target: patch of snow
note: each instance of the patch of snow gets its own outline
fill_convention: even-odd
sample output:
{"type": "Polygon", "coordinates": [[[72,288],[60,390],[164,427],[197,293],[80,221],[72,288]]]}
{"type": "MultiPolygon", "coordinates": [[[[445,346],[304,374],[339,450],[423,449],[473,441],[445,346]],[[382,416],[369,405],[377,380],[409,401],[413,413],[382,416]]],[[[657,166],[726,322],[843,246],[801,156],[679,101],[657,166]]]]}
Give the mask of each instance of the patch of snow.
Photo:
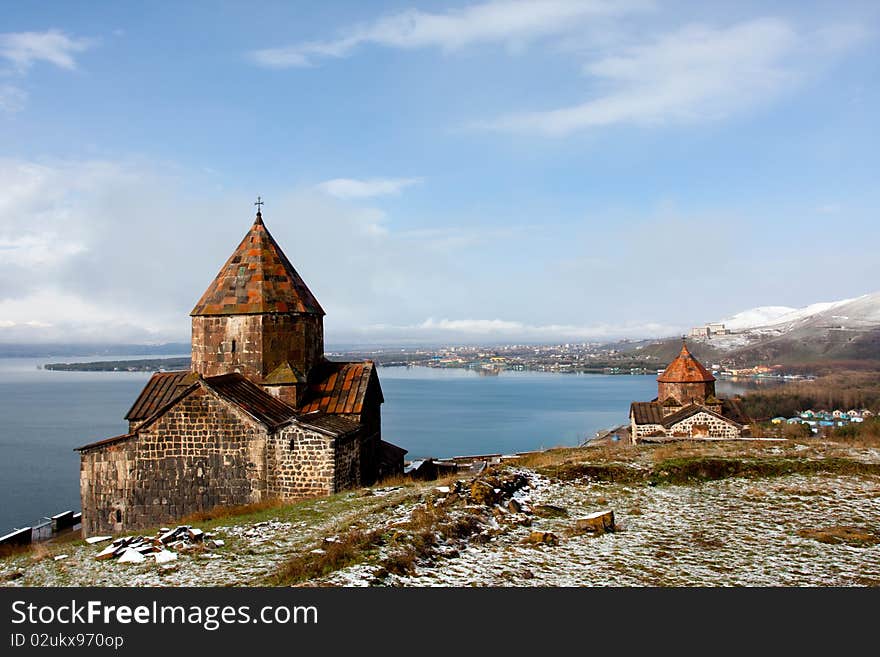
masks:
{"type": "Polygon", "coordinates": [[[113,536],[95,536],[93,537],[85,538],[85,542],[90,545],[110,540],[113,536]]]}
{"type": "Polygon", "coordinates": [[[118,563],[140,563],[145,561],[146,557],[142,554],[136,550],[131,548],[126,548],[122,555],[117,559],[118,563]]]}
{"type": "Polygon", "coordinates": [[[156,564],[163,564],[172,562],[178,559],[178,555],[172,551],[166,550],[162,550],[154,554],[156,564]]]}

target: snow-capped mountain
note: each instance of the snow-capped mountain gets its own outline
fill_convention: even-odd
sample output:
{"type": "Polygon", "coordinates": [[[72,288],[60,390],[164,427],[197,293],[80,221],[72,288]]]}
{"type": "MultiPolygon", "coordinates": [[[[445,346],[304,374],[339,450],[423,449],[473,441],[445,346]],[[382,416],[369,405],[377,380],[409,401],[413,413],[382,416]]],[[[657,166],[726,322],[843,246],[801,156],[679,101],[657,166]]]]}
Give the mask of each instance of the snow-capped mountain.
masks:
{"type": "Polygon", "coordinates": [[[784,306],[763,306],[740,312],[720,322],[724,324],[729,331],[745,331],[767,327],[776,327],[780,325],[797,323],[801,321],[874,295],[864,295],[864,296],[840,301],[815,303],[802,308],[796,308],[784,306]]]}
{"type": "Polygon", "coordinates": [[[880,291],[858,297],[837,301],[812,304],[803,308],[793,308],[782,306],[764,306],[741,312],[721,321],[730,332],[698,340],[705,345],[744,362],[790,363],[826,360],[880,360],[880,291]]]}

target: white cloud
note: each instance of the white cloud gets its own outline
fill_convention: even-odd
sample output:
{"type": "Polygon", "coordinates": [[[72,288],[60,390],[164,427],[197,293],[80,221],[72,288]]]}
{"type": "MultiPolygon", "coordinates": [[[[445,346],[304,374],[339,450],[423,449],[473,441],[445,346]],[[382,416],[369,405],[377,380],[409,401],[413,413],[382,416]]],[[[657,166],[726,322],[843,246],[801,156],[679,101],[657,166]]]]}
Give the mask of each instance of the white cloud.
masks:
{"type": "Polygon", "coordinates": [[[327,194],[340,199],[362,199],[399,194],[405,188],[422,182],[422,178],[383,178],[361,179],[337,178],[317,184],[317,188],[327,194]]]}
{"type": "MultiPolygon", "coordinates": [[[[75,55],[88,49],[92,44],[91,40],[71,37],[57,30],[50,30],[43,32],[0,33],[0,62],[6,61],[12,69],[6,70],[0,68],[0,75],[12,75],[19,78],[25,77],[32,66],[38,62],[45,62],[66,70],[76,69],[75,55]]],[[[9,114],[20,111],[24,108],[29,94],[18,85],[2,84],[0,88],[0,111],[9,114]]]]}
{"type": "Polygon", "coordinates": [[[848,26],[829,27],[813,34],[799,34],[792,25],[782,19],[762,18],[722,28],[700,25],[689,25],[643,44],[628,47],[619,52],[609,52],[584,67],[584,71],[604,92],[593,99],[578,105],[543,111],[516,113],[475,125],[479,128],[554,136],[564,136],[580,130],[617,124],[654,124],[719,119],[738,111],[773,99],[795,86],[807,73],[809,54],[822,56],[850,47],[866,36],[866,31],[848,26]]]}
{"type": "Polygon", "coordinates": [[[0,57],[8,61],[20,72],[26,71],[36,62],[47,62],[64,69],[72,70],[76,68],[75,55],[88,49],[92,44],[91,40],[72,37],[58,30],[50,30],[43,32],[0,33],[0,57]]]}
{"type": "Polygon", "coordinates": [[[72,241],[68,238],[63,238],[56,233],[51,231],[17,237],[7,238],[0,236],[0,258],[6,263],[26,267],[49,266],[54,265],[85,250],[85,246],[80,242],[72,241]]]}
{"type": "Polygon", "coordinates": [[[456,342],[509,342],[524,341],[528,342],[551,341],[598,341],[628,338],[651,338],[680,334],[681,327],[654,322],[634,322],[619,324],[603,323],[585,326],[562,324],[535,325],[513,320],[491,319],[439,319],[429,318],[421,323],[401,326],[382,324],[364,327],[363,332],[376,342],[428,342],[433,341],[456,342]]]}
{"type": "Polygon", "coordinates": [[[651,8],[654,3],[649,0],[498,0],[437,13],[409,10],[384,16],[374,21],[349,28],[336,39],[301,43],[285,47],[263,49],[251,53],[251,58],[260,65],[277,68],[310,66],[319,57],[346,57],[358,46],[370,44],[399,49],[438,48],[449,51],[480,43],[504,43],[515,45],[569,31],[591,19],[619,15],[651,8]]]}
{"type": "Polygon", "coordinates": [[[0,301],[0,341],[45,342],[73,342],[85,340],[143,341],[170,335],[168,327],[151,322],[149,316],[85,299],[81,296],[55,288],[49,287],[24,296],[0,301]]]}

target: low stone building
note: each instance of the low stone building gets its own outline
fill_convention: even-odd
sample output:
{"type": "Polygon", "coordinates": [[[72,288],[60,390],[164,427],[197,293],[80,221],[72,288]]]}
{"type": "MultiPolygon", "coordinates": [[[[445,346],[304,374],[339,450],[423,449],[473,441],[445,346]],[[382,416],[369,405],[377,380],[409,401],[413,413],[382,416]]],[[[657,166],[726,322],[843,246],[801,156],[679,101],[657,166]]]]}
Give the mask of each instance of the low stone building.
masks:
{"type": "Polygon", "coordinates": [[[402,472],[404,450],[381,440],[381,404],[385,401],[373,362],[334,362],[324,359],[323,310],[266,228],[259,212],[252,227],[192,311],[192,371],[154,373],[126,416],[128,433],[80,447],[83,531],[85,535],[124,531],[167,523],[188,514],[221,505],[243,505],[270,499],[288,500],[329,494],[354,486],[372,483],[379,477],[402,472]]]}
{"type": "Polygon", "coordinates": [[[658,378],[658,397],[650,402],[632,402],[630,410],[630,426],[633,443],[688,439],[737,439],[748,435],[750,422],[736,401],[717,397],[715,391],[715,378],[688,350],[687,345],[683,342],[681,352],[670,364],[658,378]]]}

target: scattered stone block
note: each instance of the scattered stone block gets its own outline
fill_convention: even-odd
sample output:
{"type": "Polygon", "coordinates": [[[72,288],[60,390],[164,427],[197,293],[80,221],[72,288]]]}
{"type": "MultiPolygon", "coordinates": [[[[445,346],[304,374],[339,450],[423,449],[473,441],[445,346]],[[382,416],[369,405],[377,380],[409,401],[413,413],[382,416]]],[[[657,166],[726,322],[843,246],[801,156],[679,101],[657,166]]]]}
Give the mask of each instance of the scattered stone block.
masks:
{"type": "Polygon", "coordinates": [[[537,505],[533,507],[533,514],[541,517],[548,518],[567,517],[569,512],[565,508],[553,505],[545,504],[543,505],[537,505]]]}
{"type": "Polygon", "coordinates": [[[612,510],[597,512],[576,520],[575,528],[578,533],[592,533],[601,534],[614,531],[615,527],[614,514],[612,510]]]}
{"type": "Polygon", "coordinates": [[[111,544],[103,549],[102,551],[95,556],[95,560],[105,560],[114,558],[116,552],[118,548],[111,544]]]}
{"type": "Polygon", "coordinates": [[[121,563],[140,563],[145,561],[146,557],[138,551],[131,548],[126,547],[124,553],[119,557],[118,562],[121,563]]]}
{"type": "Polygon", "coordinates": [[[534,545],[558,545],[559,541],[558,537],[554,533],[545,531],[532,531],[525,541],[528,543],[534,545]]]}
{"type": "Polygon", "coordinates": [[[472,502],[486,506],[494,506],[500,499],[500,489],[494,487],[485,481],[479,480],[472,483],[470,491],[470,497],[472,502]]]}

